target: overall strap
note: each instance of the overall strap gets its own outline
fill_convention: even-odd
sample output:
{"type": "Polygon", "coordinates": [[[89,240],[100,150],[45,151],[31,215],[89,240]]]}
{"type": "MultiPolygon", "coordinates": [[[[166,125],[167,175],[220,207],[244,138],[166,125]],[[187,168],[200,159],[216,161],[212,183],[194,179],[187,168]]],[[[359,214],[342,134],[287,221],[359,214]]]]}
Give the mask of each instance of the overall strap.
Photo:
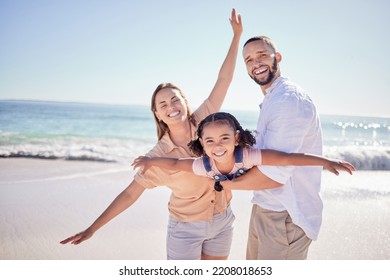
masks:
{"type": "Polygon", "coordinates": [[[243,161],[243,148],[240,146],[236,146],[234,153],[235,158],[235,162],[236,164],[238,163],[242,163],[243,161]]]}
{"type": "MultiPolygon", "coordinates": [[[[246,173],[246,169],[242,167],[241,167],[233,174],[213,174],[212,177],[213,178],[215,182],[214,189],[218,192],[222,191],[223,189],[222,184],[221,186],[220,182],[226,180],[231,180],[246,173]]],[[[236,166],[238,163],[239,165],[243,166],[243,148],[239,146],[237,146],[234,152],[235,162],[236,166]]],[[[208,174],[211,174],[212,169],[211,171],[210,158],[206,155],[202,157],[203,164],[208,174]]]]}
{"type": "Polygon", "coordinates": [[[229,174],[229,180],[231,180],[244,174],[248,171],[246,170],[248,169],[244,168],[243,157],[243,148],[240,146],[236,146],[234,153],[235,159],[235,165],[236,165],[238,169],[237,170],[234,174],[229,174]]]}
{"type": "Polygon", "coordinates": [[[205,168],[207,173],[209,173],[211,171],[210,158],[206,155],[202,156],[202,158],[203,164],[205,168]]]}
{"type": "Polygon", "coordinates": [[[214,188],[217,192],[221,192],[223,189],[222,185],[220,184],[220,180],[222,179],[220,175],[213,174],[210,163],[210,159],[207,155],[203,155],[202,158],[203,164],[206,170],[206,171],[214,180],[215,181],[214,188]]]}

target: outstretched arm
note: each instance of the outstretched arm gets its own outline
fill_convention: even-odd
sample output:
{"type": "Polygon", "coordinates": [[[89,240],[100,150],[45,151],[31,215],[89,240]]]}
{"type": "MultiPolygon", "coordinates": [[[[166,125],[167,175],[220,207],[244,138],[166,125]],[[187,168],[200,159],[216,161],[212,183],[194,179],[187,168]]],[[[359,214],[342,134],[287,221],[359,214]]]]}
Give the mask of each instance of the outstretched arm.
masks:
{"type": "Polygon", "coordinates": [[[158,157],[152,157],[140,156],[133,161],[132,166],[135,168],[143,168],[141,174],[145,173],[149,168],[154,166],[170,170],[179,170],[183,171],[192,172],[192,165],[194,161],[194,159],[187,158],[185,159],[170,158],[158,157]]]}
{"type": "Polygon", "coordinates": [[[244,175],[231,180],[222,181],[221,183],[224,188],[230,190],[260,190],[274,188],[278,187],[283,186],[283,184],[273,180],[264,174],[263,174],[256,166],[252,168],[244,175]]]}
{"type": "Polygon", "coordinates": [[[76,245],[92,237],[95,232],[103,226],[132,205],[141,195],[145,189],[145,188],[135,181],[132,181],[126,189],[119,194],[102,214],[94,221],[92,225],[85,230],[68,238],[61,241],[60,244],[65,244],[70,243],[76,245]]]}
{"type": "MultiPolygon", "coordinates": [[[[351,174],[356,168],[350,163],[342,161],[334,161],[320,156],[308,154],[290,153],[292,154],[271,150],[262,150],[262,165],[275,165],[279,166],[296,165],[303,166],[307,165],[309,166],[314,165],[323,166],[332,173],[339,175],[338,170],[343,170],[351,174]]],[[[230,181],[229,180],[221,182],[222,186],[226,189],[235,190],[260,190],[274,188],[283,186],[283,184],[273,180],[261,172],[258,168],[255,167],[251,169],[243,176],[238,177],[230,181]]]]}
{"type": "Polygon", "coordinates": [[[230,85],[232,80],[236,64],[237,56],[239,45],[240,38],[243,30],[242,22],[240,14],[236,14],[236,10],[234,8],[231,14],[230,23],[232,27],[234,35],[232,39],[231,44],[226,57],[220,69],[218,77],[213,89],[210,94],[208,98],[217,111],[219,111],[221,107],[230,85]]]}
{"type": "Polygon", "coordinates": [[[345,161],[337,160],[331,160],[325,157],[320,156],[312,154],[296,153],[288,153],[272,150],[261,150],[262,158],[262,165],[287,166],[291,165],[300,166],[322,166],[331,172],[337,175],[339,174],[338,170],[346,171],[352,175],[352,172],[355,171],[355,167],[350,163],[345,161]]]}

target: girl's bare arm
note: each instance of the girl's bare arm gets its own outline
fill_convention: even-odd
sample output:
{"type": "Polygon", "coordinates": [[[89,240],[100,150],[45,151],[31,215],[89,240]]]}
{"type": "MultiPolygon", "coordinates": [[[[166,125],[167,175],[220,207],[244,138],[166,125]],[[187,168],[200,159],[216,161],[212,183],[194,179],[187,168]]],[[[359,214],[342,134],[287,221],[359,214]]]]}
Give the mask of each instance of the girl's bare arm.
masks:
{"type": "Polygon", "coordinates": [[[290,165],[301,166],[322,166],[331,172],[337,175],[339,174],[339,170],[348,172],[348,173],[352,174],[352,172],[356,170],[354,166],[350,163],[345,161],[337,160],[332,160],[322,156],[312,154],[298,153],[288,153],[272,150],[261,150],[262,160],[261,164],[263,165],[286,166],[290,165]]]}

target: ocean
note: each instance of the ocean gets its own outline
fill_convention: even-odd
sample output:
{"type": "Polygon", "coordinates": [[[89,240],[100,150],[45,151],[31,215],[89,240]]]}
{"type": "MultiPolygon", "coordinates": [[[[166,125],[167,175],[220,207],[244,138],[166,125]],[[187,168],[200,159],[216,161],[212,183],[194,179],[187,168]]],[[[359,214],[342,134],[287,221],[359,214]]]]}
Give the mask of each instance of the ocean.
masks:
{"type": "MultiPolygon", "coordinates": [[[[19,157],[49,159],[80,160],[129,163],[136,157],[145,153],[153,146],[157,139],[155,125],[149,107],[136,105],[117,105],[31,101],[21,101],[1,100],[0,105],[0,158],[19,157]]],[[[332,115],[321,115],[324,141],[324,156],[346,160],[352,163],[360,170],[390,170],[390,118],[332,115]]],[[[242,111],[228,110],[235,115],[243,127],[251,130],[255,129],[258,116],[258,111],[242,111]]]]}

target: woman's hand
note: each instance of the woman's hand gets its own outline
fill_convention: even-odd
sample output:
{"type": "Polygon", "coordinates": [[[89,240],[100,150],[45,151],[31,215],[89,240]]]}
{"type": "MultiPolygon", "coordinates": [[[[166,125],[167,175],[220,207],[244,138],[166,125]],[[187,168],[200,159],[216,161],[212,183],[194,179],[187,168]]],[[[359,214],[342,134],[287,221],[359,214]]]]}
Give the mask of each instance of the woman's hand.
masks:
{"type": "Polygon", "coordinates": [[[61,244],[66,244],[70,242],[72,244],[77,245],[86,240],[92,237],[94,233],[88,229],[84,231],[70,237],[64,240],[60,241],[61,244]]]}
{"type": "Polygon", "coordinates": [[[234,36],[236,36],[240,37],[243,31],[243,27],[242,22],[241,15],[236,13],[236,11],[234,8],[232,9],[231,18],[229,19],[234,33],[234,36]]]}

